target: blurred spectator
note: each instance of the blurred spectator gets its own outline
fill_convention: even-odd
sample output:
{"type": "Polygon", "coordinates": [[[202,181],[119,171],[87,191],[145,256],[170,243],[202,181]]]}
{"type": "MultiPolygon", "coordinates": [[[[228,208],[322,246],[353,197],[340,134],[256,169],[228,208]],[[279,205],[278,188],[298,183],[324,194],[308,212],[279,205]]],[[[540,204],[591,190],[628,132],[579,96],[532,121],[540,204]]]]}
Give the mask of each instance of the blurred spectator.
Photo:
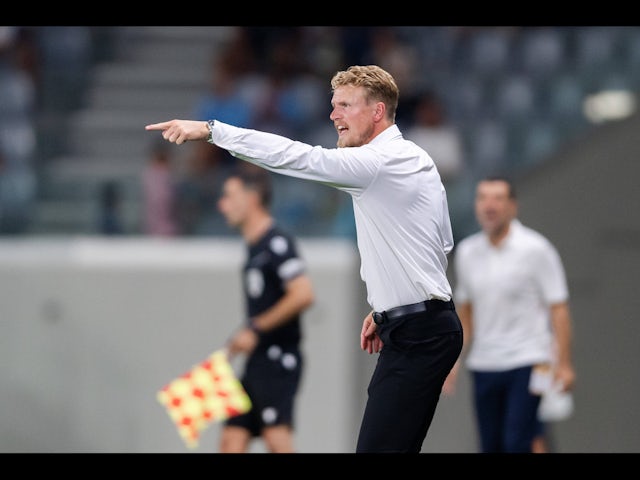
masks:
{"type": "Polygon", "coordinates": [[[33,118],[36,102],[36,93],[33,79],[28,71],[23,68],[21,55],[22,41],[22,27],[0,27],[0,233],[20,234],[26,231],[31,218],[31,211],[36,192],[36,183],[32,165],[36,144],[33,118]]]}
{"type": "Polygon", "coordinates": [[[221,54],[217,52],[212,62],[209,89],[200,96],[194,108],[195,119],[204,120],[215,119],[245,127],[249,126],[253,116],[253,106],[241,92],[241,77],[238,71],[238,67],[232,51],[224,50],[221,54]]]}
{"type": "Polygon", "coordinates": [[[426,150],[436,164],[442,180],[445,185],[458,178],[464,172],[465,164],[463,157],[463,143],[461,133],[452,124],[448,123],[443,104],[438,96],[432,91],[424,91],[419,98],[413,114],[413,122],[404,136],[426,150]]]}
{"type": "MultiPolygon", "coordinates": [[[[340,36],[340,27],[336,26],[307,26],[303,28],[305,33],[304,51],[304,55],[307,60],[310,73],[320,79],[333,75],[336,71],[340,70],[345,63],[343,49],[340,36]]],[[[327,121],[323,118],[323,125],[327,121]]]]}
{"type": "Polygon", "coordinates": [[[43,26],[37,28],[37,36],[38,50],[41,54],[41,62],[43,86],[42,97],[42,107],[46,110],[62,111],[63,112],[72,110],[80,106],[91,64],[93,52],[93,47],[91,35],[91,26],[43,26]]]}
{"type": "Polygon", "coordinates": [[[35,147],[34,122],[34,117],[36,105],[36,86],[31,72],[26,69],[20,52],[23,47],[21,31],[18,27],[2,27],[0,34],[0,140],[2,144],[6,165],[10,168],[17,165],[23,166],[30,164],[35,147]]]}
{"type": "MultiPolygon", "coordinates": [[[[250,127],[281,135],[296,137],[316,144],[316,125],[321,119],[323,127],[329,114],[327,107],[329,94],[324,83],[320,82],[310,65],[311,60],[306,53],[313,50],[308,43],[310,31],[302,28],[276,29],[271,32],[250,27],[249,31],[258,52],[263,52],[259,75],[254,76],[251,83],[245,82],[245,92],[255,106],[255,115],[250,127]]],[[[322,223],[320,217],[330,208],[325,199],[319,202],[318,198],[326,199],[326,196],[317,194],[317,186],[312,186],[295,179],[284,177],[276,177],[278,195],[274,200],[273,213],[284,226],[298,234],[303,233],[309,234],[322,223]]],[[[335,130],[332,130],[332,141],[335,145],[335,130]]]]}
{"type": "Polygon", "coordinates": [[[286,26],[253,26],[249,27],[243,27],[247,39],[255,56],[255,68],[259,71],[264,72],[270,69],[274,59],[272,56],[274,48],[278,45],[286,44],[289,46],[291,59],[296,62],[303,62],[307,60],[304,57],[295,53],[300,48],[304,34],[304,27],[286,26]]]}
{"type": "Polygon", "coordinates": [[[35,180],[31,171],[22,167],[12,168],[8,167],[2,150],[0,147],[0,234],[20,234],[26,231],[30,222],[32,205],[35,192],[35,180]]]}
{"type": "Polygon", "coordinates": [[[124,228],[121,216],[121,193],[117,183],[112,179],[103,183],[99,191],[99,201],[98,230],[100,234],[107,235],[120,235],[124,233],[124,228]]]}
{"type": "Polygon", "coordinates": [[[365,57],[365,64],[373,64],[378,65],[392,74],[401,93],[400,99],[396,115],[396,122],[402,125],[409,116],[416,98],[421,77],[417,74],[418,70],[418,52],[416,46],[404,40],[394,26],[383,26],[372,29],[370,49],[365,57]]]}
{"type": "Polygon", "coordinates": [[[142,179],[144,206],[144,233],[155,236],[175,236],[178,232],[175,207],[176,195],[176,186],[174,180],[169,147],[165,142],[153,144],[150,156],[144,170],[142,179]]]}
{"type": "Polygon", "coordinates": [[[257,71],[258,67],[258,62],[255,47],[252,42],[251,31],[251,27],[236,26],[232,28],[232,32],[220,46],[220,56],[224,57],[224,61],[227,67],[231,69],[238,77],[245,77],[257,71]]]}
{"type": "Polygon", "coordinates": [[[364,65],[368,62],[367,55],[371,48],[371,38],[374,32],[379,27],[371,26],[342,26],[340,29],[341,39],[341,47],[344,53],[344,65],[364,65]]]}
{"type": "Polygon", "coordinates": [[[229,161],[229,154],[221,149],[216,147],[212,148],[204,142],[194,142],[187,163],[187,170],[183,172],[176,185],[176,217],[180,233],[184,235],[202,235],[227,231],[224,220],[217,209],[217,201],[220,195],[223,181],[235,164],[229,161]]]}
{"type": "MultiPolygon", "coordinates": [[[[220,50],[216,50],[212,59],[209,89],[202,93],[194,107],[195,118],[202,120],[216,119],[250,128],[255,117],[256,109],[254,99],[246,92],[253,85],[252,76],[255,61],[253,47],[246,28],[237,27],[235,34],[220,50]]],[[[193,143],[187,164],[187,170],[176,185],[175,212],[178,230],[184,235],[195,235],[211,233],[224,228],[224,222],[216,207],[218,197],[221,193],[222,180],[237,161],[226,151],[193,143]]]]}
{"type": "Polygon", "coordinates": [[[269,48],[270,61],[267,68],[265,80],[257,98],[256,112],[252,127],[257,129],[288,136],[300,136],[304,130],[305,125],[309,120],[306,106],[297,93],[295,80],[301,76],[303,71],[300,59],[301,55],[296,35],[282,36],[269,48]]]}
{"type": "Polygon", "coordinates": [[[5,56],[5,62],[9,62],[16,72],[24,73],[29,78],[29,82],[36,88],[40,86],[40,66],[41,60],[36,41],[35,27],[0,27],[0,56],[5,56]]]}

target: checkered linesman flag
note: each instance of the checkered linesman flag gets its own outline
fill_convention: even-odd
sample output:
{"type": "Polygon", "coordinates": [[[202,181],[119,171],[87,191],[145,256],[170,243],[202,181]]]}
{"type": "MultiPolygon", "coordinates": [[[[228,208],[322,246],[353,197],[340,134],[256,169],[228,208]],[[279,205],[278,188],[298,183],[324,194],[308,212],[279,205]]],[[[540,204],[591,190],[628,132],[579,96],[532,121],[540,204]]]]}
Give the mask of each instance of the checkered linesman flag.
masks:
{"type": "Polygon", "coordinates": [[[169,383],[157,392],[157,399],[166,409],[168,414],[175,424],[179,434],[188,448],[192,449],[198,446],[200,433],[213,422],[222,421],[228,418],[247,412],[251,409],[251,402],[241,383],[237,378],[229,362],[226,350],[222,349],[214,352],[202,362],[192,367],[192,369],[169,383]]]}

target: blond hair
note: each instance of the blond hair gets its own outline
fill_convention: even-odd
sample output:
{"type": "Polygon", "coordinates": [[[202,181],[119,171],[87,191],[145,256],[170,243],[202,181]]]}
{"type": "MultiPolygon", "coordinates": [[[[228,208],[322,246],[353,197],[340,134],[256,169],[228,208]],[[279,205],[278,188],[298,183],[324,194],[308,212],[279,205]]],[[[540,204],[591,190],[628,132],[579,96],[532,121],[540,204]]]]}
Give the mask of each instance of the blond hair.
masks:
{"type": "Polygon", "coordinates": [[[399,99],[399,90],[393,76],[377,65],[368,65],[366,66],[351,66],[346,70],[337,72],[333,77],[331,81],[331,88],[334,92],[338,87],[347,86],[365,87],[366,95],[366,100],[382,101],[386,107],[386,114],[388,119],[394,122],[399,99]]]}

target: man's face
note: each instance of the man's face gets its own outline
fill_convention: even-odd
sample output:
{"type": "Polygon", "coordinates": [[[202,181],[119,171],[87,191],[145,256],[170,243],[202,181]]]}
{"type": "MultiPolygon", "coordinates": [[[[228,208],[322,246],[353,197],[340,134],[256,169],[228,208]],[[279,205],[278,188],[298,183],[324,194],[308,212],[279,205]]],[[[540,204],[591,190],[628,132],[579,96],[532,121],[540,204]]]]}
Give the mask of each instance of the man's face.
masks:
{"type": "Polygon", "coordinates": [[[490,235],[498,233],[504,230],[516,215],[517,211],[516,201],[509,196],[509,185],[505,182],[500,180],[492,181],[480,181],[476,189],[475,206],[475,211],[477,220],[483,230],[490,235]]]}
{"type": "Polygon", "coordinates": [[[233,177],[226,180],[223,186],[222,194],[218,202],[218,209],[225,217],[228,225],[235,228],[240,228],[247,217],[251,204],[255,199],[251,198],[256,196],[255,192],[245,188],[244,185],[240,179],[233,177]]]}
{"type": "Polygon", "coordinates": [[[365,91],[363,87],[347,86],[335,88],[331,103],[333,109],[330,116],[338,133],[337,147],[354,147],[361,146],[369,142],[373,136],[374,128],[375,102],[366,103],[365,91]]]}

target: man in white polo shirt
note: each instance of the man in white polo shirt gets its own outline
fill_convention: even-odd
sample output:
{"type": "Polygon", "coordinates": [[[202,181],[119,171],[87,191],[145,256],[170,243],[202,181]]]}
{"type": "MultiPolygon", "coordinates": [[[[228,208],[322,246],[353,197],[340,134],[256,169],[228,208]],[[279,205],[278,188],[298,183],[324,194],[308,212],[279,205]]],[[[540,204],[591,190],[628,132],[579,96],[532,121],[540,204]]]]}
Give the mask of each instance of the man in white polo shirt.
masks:
{"type": "MultiPolygon", "coordinates": [[[[541,234],[523,225],[517,218],[517,201],[513,184],[505,177],[488,177],[478,182],[475,200],[476,218],[482,230],[460,241],[454,257],[455,286],[454,299],[465,333],[463,351],[466,357],[466,365],[471,373],[474,405],[482,453],[509,452],[530,453],[537,430],[537,412],[542,392],[552,384],[560,385],[565,392],[573,388],[575,374],[571,359],[571,321],[567,281],[560,257],[555,247],[541,234]]],[[[459,365],[455,365],[445,384],[444,393],[452,393],[459,365]]]]}

